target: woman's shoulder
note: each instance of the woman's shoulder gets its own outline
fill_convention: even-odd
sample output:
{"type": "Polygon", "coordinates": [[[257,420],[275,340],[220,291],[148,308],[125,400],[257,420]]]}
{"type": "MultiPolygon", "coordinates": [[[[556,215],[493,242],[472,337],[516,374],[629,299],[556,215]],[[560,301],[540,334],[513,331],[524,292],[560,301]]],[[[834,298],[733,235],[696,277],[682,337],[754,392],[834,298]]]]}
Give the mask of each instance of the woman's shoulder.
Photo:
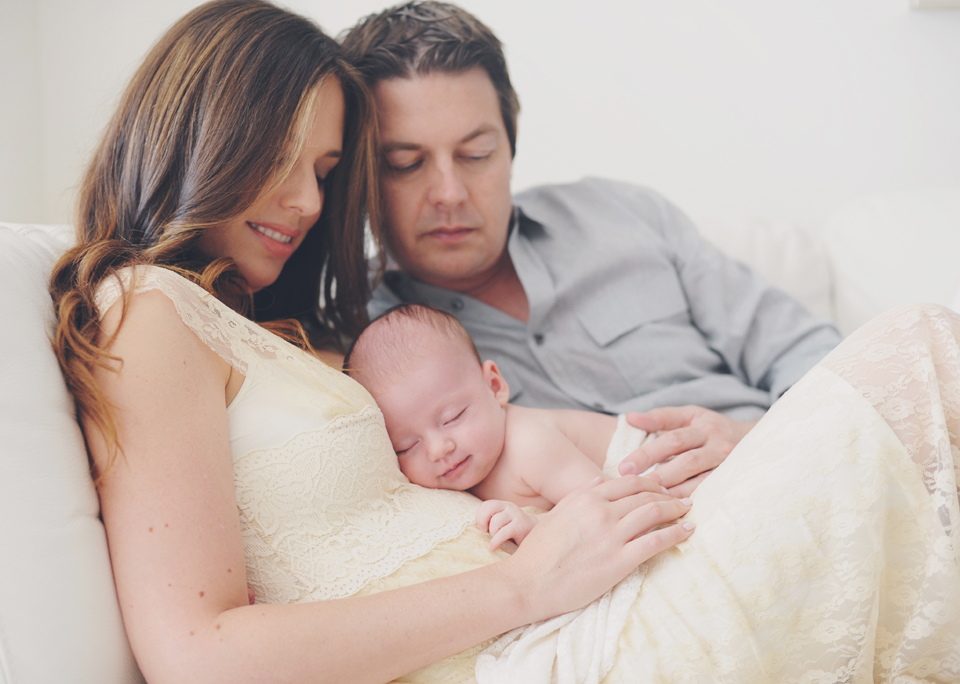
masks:
{"type": "Polygon", "coordinates": [[[170,301],[198,299],[209,296],[204,290],[173,270],[155,265],[136,265],[121,268],[103,280],[97,289],[96,302],[101,318],[105,317],[108,311],[128,292],[131,297],[153,290],[160,290],[170,301]]]}
{"type": "Polygon", "coordinates": [[[161,331],[185,331],[188,327],[175,300],[189,294],[189,288],[184,288],[178,280],[192,287],[189,281],[169,269],[153,266],[124,267],[108,277],[98,286],[96,302],[100,317],[102,334],[113,337],[123,332],[124,336],[146,334],[157,334],[161,331]]]}
{"type": "Polygon", "coordinates": [[[187,334],[201,342],[232,366],[245,373],[254,354],[249,348],[251,342],[272,335],[230,308],[212,294],[171,269],[153,265],[136,265],[120,269],[102,282],[97,290],[96,303],[100,314],[102,333],[109,338],[121,331],[126,336],[143,333],[163,336],[187,334]]]}

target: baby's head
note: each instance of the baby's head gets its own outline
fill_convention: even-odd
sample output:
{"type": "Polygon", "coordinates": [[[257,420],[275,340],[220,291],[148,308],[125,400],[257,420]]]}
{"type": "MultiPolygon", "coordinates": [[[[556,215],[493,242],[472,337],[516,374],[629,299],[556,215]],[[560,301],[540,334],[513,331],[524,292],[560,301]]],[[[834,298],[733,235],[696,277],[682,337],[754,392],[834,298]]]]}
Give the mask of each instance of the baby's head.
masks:
{"type": "Polygon", "coordinates": [[[392,309],[376,320],[359,336],[346,361],[348,373],[369,391],[381,409],[401,470],[412,483],[433,488],[466,490],[476,485],[490,473],[503,450],[509,388],[492,361],[482,362],[469,335],[454,317],[440,310],[421,305],[405,304],[392,309]]]}

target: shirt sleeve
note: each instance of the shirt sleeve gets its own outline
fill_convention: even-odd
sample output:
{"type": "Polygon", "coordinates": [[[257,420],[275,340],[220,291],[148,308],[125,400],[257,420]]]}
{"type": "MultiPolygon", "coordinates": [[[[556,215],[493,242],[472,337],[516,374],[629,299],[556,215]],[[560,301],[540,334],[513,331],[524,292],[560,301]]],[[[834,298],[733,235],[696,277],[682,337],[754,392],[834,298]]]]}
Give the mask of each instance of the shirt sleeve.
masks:
{"type": "Polygon", "coordinates": [[[813,316],[793,297],[769,285],[751,268],[726,256],[717,248],[702,238],[689,218],[665,198],[648,190],[616,183],[615,191],[661,236],[671,253],[688,305],[693,325],[700,331],[708,345],[722,357],[731,372],[746,384],[769,392],[774,400],[782,394],[840,342],[840,334],[831,322],[813,316]]]}

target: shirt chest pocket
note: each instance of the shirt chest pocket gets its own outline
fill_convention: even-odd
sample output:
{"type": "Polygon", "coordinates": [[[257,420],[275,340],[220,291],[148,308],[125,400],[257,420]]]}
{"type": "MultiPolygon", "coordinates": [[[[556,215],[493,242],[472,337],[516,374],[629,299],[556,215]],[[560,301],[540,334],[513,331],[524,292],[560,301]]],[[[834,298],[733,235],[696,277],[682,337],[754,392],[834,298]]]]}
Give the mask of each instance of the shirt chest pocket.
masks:
{"type": "Polygon", "coordinates": [[[675,272],[664,269],[623,277],[612,287],[595,292],[579,309],[577,318],[593,346],[592,354],[596,361],[612,367],[610,372],[619,374],[619,378],[610,378],[607,387],[618,395],[625,392],[631,396],[607,396],[606,401],[620,401],[661,388],[682,378],[684,349],[691,343],[691,334],[700,336],[691,323],[687,300],[675,272]],[[627,387],[616,392],[615,387],[622,387],[625,381],[627,387]]]}

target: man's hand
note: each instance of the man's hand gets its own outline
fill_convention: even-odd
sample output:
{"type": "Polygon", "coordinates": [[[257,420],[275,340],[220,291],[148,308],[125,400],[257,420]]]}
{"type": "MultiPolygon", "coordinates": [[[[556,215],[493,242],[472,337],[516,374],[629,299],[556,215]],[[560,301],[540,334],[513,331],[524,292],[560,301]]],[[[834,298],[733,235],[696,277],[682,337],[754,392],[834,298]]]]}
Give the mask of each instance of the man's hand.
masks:
{"type": "Polygon", "coordinates": [[[511,539],[519,545],[534,527],[537,522],[536,518],[524,512],[520,507],[513,503],[505,501],[491,499],[483,502],[478,510],[476,520],[478,527],[483,531],[489,532],[492,536],[488,548],[492,551],[506,541],[511,539]]]}
{"type": "Polygon", "coordinates": [[[627,413],[627,423],[651,433],[662,433],[626,457],[618,469],[622,475],[641,473],[656,464],[663,464],[647,476],[659,481],[673,496],[687,497],[711,471],[723,461],[731,451],[758,421],[746,423],[734,420],[716,412],[696,406],[658,408],[645,413],[627,413]]]}

